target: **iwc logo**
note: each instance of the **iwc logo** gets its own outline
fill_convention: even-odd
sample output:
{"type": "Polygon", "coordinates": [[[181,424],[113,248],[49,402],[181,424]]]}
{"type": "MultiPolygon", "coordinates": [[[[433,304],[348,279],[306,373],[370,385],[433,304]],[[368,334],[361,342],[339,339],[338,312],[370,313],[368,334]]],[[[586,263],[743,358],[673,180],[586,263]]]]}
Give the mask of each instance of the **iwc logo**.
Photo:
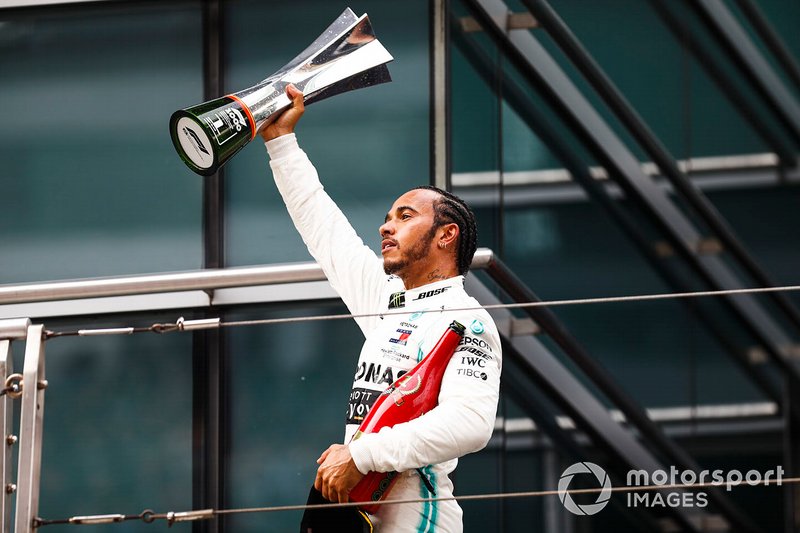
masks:
{"type": "Polygon", "coordinates": [[[563,472],[558,484],[558,495],[560,500],[566,509],[576,515],[593,515],[599,512],[607,505],[611,495],[611,484],[608,476],[604,470],[599,466],[590,462],[580,462],[570,466],[563,472]],[[591,504],[576,504],[567,490],[575,474],[585,474],[587,473],[593,474],[602,487],[602,489],[595,503],[591,504]]]}

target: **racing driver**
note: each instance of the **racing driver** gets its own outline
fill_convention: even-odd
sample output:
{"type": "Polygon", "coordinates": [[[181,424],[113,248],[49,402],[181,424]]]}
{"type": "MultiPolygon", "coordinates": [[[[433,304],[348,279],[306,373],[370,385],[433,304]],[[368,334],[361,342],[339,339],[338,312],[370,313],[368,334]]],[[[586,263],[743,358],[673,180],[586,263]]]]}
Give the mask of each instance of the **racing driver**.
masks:
{"type": "MultiPolygon", "coordinates": [[[[291,84],[286,91],[293,105],[262,131],[276,184],[299,234],[352,315],[371,315],[355,319],[365,338],[356,367],[347,413],[344,444],[333,444],[320,455],[314,489],[328,502],[347,502],[349,492],[368,471],[400,473],[387,499],[415,499],[451,497],[454,491],[450,477],[460,456],[483,449],[491,436],[495,421],[501,370],[501,348],[497,329],[486,310],[451,311],[447,309],[477,308],[480,304],[464,291],[464,279],[477,246],[475,218],[465,203],[450,193],[428,186],[412,189],[398,198],[386,214],[384,224],[379,227],[382,260],[362,242],[342,212],[324,190],[317,173],[304,151],[300,149],[293,130],[304,111],[303,94],[291,84]],[[466,326],[466,334],[449,363],[442,381],[437,407],[417,418],[350,441],[377,396],[427,354],[453,319],[466,326]]],[[[355,531],[398,532],[462,532],[462,510],[454,500],[382,505],[374,516],[360,513],[364,527],[355,531]]],[[[306,511],[301,526],[302,532],[346,531],[335,515],[306,511]]]]}

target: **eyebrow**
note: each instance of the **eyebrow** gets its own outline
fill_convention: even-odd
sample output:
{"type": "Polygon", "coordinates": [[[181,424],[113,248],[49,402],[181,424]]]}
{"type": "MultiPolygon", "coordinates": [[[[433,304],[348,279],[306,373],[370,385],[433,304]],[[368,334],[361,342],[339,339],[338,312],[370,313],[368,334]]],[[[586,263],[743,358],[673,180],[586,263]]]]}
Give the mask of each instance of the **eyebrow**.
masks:
{"type": "MultiPolygon", "coordinates": [[[[419,211],[412,207],[407,205],[402,205],[404,206],[398,206],[395,211],[395,212],[399,213],[403,211],[408,210],[413,212],[419,214],[419,211]]],[[[390,219],[390,212],[386,214],[386,216],[384,222],[386,222],[390,219]]]]}

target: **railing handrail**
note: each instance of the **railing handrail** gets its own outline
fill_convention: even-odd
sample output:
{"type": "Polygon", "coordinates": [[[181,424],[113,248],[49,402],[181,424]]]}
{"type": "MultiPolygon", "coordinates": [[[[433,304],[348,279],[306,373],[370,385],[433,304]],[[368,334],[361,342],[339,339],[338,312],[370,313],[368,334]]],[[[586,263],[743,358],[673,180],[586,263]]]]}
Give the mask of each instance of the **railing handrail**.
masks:
{"type": "MultiPolygon", "coordinates": [[[[110,297],[199,290],[207,291],[216,289],[314,281],[322,281],[326,279],[320,266],[313,261],[281,264],[198,270],[152,274],[17,284],[0,285],[0,305],[105,297],[110,297]]],[[[480,248],[476,252],[472,262],[472,269],[485,269],[495,257],[489,248],[480,248]]]]}

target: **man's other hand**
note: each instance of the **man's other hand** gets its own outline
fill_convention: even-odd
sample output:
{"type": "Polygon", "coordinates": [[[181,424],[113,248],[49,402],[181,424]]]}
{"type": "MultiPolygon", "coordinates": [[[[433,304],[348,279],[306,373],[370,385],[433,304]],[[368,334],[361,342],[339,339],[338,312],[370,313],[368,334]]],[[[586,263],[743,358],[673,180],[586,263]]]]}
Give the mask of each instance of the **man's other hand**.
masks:
{"type": "Polygon", "coordinates": [[[321,492],[324,498],[332,502],[344,503],[349,501],[349,492],[365,476],[357,468],[346,445],[334,444],[322,453],[317,462],[319,466],[314,484],[315,488],[321,492]]]}
{"type": "Polygon", "coordinates": [[[272,122],[269,125],[262,129],[260,133],[264,141],[269,141],[286,134],[293,133],[295,126],[304,112],[304,100],[303,93],[291,84],[286,87],[286,94],[292,102],[292,105],[284,111],[272,122]]]}

